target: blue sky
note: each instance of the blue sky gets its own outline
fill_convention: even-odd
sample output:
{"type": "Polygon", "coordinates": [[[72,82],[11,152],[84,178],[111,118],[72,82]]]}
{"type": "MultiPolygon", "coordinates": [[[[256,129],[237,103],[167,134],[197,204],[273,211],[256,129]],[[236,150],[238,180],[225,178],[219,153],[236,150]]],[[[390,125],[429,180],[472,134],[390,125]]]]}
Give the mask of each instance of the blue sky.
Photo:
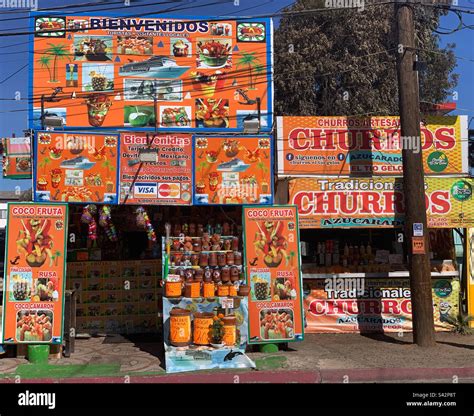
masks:
{"type": "MultiPolygon", "coordinates": [[[[134,10],[138,13],[160,11],[172,7],[189,9],[180,11],[173,11],[172,14],[193,15],[199,8],[199,14],[208,16],[223,15],[245,16],[275,12],[292,3],[292,0],[239,0],[238,6],[223,0],[221,4],[206,6],[207,3],[217,3],[216,0],[202,0],[194,2],[186,0],[173,4],[168,0],[168,4],[143,7],[130,7],[130,14],[134,10]]],[[[0,98],[15,98],[15,94],[19,93],[22,98],[27,98],[27,80],[28,68],[24,69],[6,81],[4,80],[27,63],[28,57],[28,40],[26,35],[0,37],[0,98]]],[[[441,36],[441,45],[448,43],[456,43],[455,55],[465,59],[458,59],[458,64],[455,71],[460,75],[457,89],[457,105],[458,109],[454,114],[466,114],[474,118],[474,84],[473,80],[474,60],[474,50],[472,46],[473,32],[469,29],[464,29],[453,34],[441,36]]],[[[18,136],[22,135],[27,123],[26,101],[10,101],[0,100],[0,137],[7,137],[14,133],[18,136]]],[[[9,31],[27,31],[27,13],[4,14],[8,9],[0,9],[0,34],[9,31]]],[[[0,178],[0,190],[13,190],[18,184],[23,189],[31,187],[31,181],[20,181],[4,180],[0,178]]],[[[457,27],[458,19],[452,12],[441,21],[441,27],[447,29],[457,27]]],[[[58,1],[38,0],[38,8],[50,8],[58,5],[58,1]]],[[[458,0],[458,7],[467,7],[474,13],[474,0],[458,0]]],[[[466,25],[474,25],[474,14],[463,13],[463,20],[466,25]]],[[[88,0],[62,0],[61,5],[84,3],[88,0]]],[[[75,9],[67,9],[67,13],[72,13],[75,9]]],[[[103,4],[100,8],[108,7],[103,4]]],[[[470,127],[474,128],[474,121],[470,127]]]]}

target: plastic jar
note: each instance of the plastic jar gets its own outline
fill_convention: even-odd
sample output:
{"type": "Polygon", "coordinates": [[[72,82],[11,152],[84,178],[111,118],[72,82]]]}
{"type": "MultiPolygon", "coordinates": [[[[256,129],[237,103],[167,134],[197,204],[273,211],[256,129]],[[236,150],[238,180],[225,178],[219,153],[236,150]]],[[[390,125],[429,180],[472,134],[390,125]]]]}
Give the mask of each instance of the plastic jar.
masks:
{"type": "Polygon", "coordinates": [[[182,293],[182,283],[183,282],[180,281],[176,282],[165,282],[165,296],[169,298],[177,297],[181,297],[182,293]]]}
{"type": "Polygon", "coordinates": [[[177,347],[188,346],[191,342],[191,312],[183,309],[175,308],[170,311],[170,332],[169,336],[170,344],[177,347]]]}
{"type": "Polygon", "coordinates": [[[194,315],[193,343],[197,345],[208,345],[210,342],[210,335],[209,337],[210,327],[213,323],[213,319],[214,313],[200,313],[196,312],[194,315]]]}
{"type": "Polygon", "coordinates": [[[222,340],[225,345],[228,346],[234,346],[236,343],[237,334],[236,331],[237,330],[236,325],[236,318],[234,315],[230,315],[222,318],[223,324],[224,322],[223,331],[223,336],[222,340]]]}

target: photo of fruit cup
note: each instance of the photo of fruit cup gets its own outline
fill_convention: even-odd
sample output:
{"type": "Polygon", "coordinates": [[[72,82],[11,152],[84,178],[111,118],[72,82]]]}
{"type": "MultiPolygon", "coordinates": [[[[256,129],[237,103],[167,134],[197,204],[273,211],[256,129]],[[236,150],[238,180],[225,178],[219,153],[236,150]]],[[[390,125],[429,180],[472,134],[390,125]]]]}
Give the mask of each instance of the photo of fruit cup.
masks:
{"type": "Polygon", "coordinates": [[[62,178],[62,170],[60,169],[54,169],[50,171],[51,179],[51,184],[53,188],[58,188],[62,178]]]}
{"type": "Polygon", "coordinates": [[[205,194],[205,190],[206,186],[204,182],[198,182],[196,185],[196,193],[199,194],[205,194]]]}
{"type": "Polygon", "coordinates": [[[48,184],[48,180],[44,177],[40,177],[37,182],[37,190],[42,191],[46,191],[47,189],[48,184]]]}
{"type": "Polygon", "coordinates": [[[109,99],[106,94],[93,94],[88,97],[86,101],[88,113],[88,118],[90,126],[98,127],[102,126],[109,109],[112,103],[109,99]]]}
{"type": "Polygon", "coordinates": [[[211,191],[216,191],[219,183],[219,175],[217,172],[213,172],[208,175],[209,185],[210,192],[211,191]]]}

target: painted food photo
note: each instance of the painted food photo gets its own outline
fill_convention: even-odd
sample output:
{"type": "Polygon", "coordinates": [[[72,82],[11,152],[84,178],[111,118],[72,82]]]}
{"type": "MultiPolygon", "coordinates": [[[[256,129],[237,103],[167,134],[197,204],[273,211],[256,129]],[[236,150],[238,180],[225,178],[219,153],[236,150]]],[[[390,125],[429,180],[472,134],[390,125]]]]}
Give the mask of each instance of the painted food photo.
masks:
{"type": "Polygon", "coordinates": [[[286,309],[263,309],[260,313],[260,326],[261,338],[264,340],[269,340],[294,339],[294,325],[293,310],[284,308],[286,309]]]}
{"type": "Polygon", "coordinates": [[[52,338],[53,318],[53,312],[45,310],[20,310],[17,314],[16,340],[19,342],[30,342],[34,341],[39,342],[50,342],[52,338]]]}

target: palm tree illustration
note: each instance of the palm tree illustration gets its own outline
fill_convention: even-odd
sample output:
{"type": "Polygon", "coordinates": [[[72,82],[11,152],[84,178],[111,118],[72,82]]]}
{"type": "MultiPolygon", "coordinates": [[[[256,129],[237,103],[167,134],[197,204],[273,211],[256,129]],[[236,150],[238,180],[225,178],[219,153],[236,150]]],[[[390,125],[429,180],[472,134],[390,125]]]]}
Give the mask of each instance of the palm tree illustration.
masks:
{"type": "Polygon", "coordinates": [[[55,266],[58,266],[58,260],[62,255],[62,254],[58,249],[56,252],[55,250],[54,256],[55,266]]]}
{"type": "Polygon", "coordinates": [[[262,162],[258,162],[257,164],[257,168],[262,171],[261,178],[263,180],[265,179],[265,175],[268,171],[268,169],[266,165],[262,162]]]}
{"type": "Polygon", "coordinates": [[[49,43],[50,47],[46,49],[45,54],[53,56],[53,64],[52,79],[49,81],[56,83],[60,81],[57,78],[57,61],[66,58],[70,59],[69,56],[69,52],[66,45],[62,44],[54,45],[56,44],[49,43]]]}
{"type": "Polygon", "coordinates": [[[198,168],[201,172],[201,175],[204,179],[205,175],[205,169],[209,167],[209,164],[205,161],[201,161],[198,167],[198,168]]]}
{"type": "Polygon", "coordinates": [[[242,52],[240,59],[236,63],[237,68],[242,67],[247,67],[249,74],[249,78],[248,76],[249,81],[248,85],[249,89],[255,89],[254,76],[253,77],[254,72],[258,73],[263,70],[262,64],[261,66],[259,59],[255,56],[255,52],[242,52]]]}
{"type": "Polygon", "coordinates": [[[52,80],[53,76],[50,65],[51,63],[51,57],[44,55],[43,57],[42,55],[38,61],[41,67],[47,68],[49,75],[49,82],[53,82],[52,80]]]}
{"type": "Polygon", "coordinates": [[[291,251],[288,256],[289,258],[290,264],[293,268],[294,263],[294,259],[296,255],[297,254],[293,251],[291,251]]]}
{"type": "Polygon", "coordinates": [[[39,166],[43,168],[43,172],[45,176],[46,174],[46,166],[50,164],[51,160],[49,157],[44,157],[40,163],[39,162],[39,166]]]}

